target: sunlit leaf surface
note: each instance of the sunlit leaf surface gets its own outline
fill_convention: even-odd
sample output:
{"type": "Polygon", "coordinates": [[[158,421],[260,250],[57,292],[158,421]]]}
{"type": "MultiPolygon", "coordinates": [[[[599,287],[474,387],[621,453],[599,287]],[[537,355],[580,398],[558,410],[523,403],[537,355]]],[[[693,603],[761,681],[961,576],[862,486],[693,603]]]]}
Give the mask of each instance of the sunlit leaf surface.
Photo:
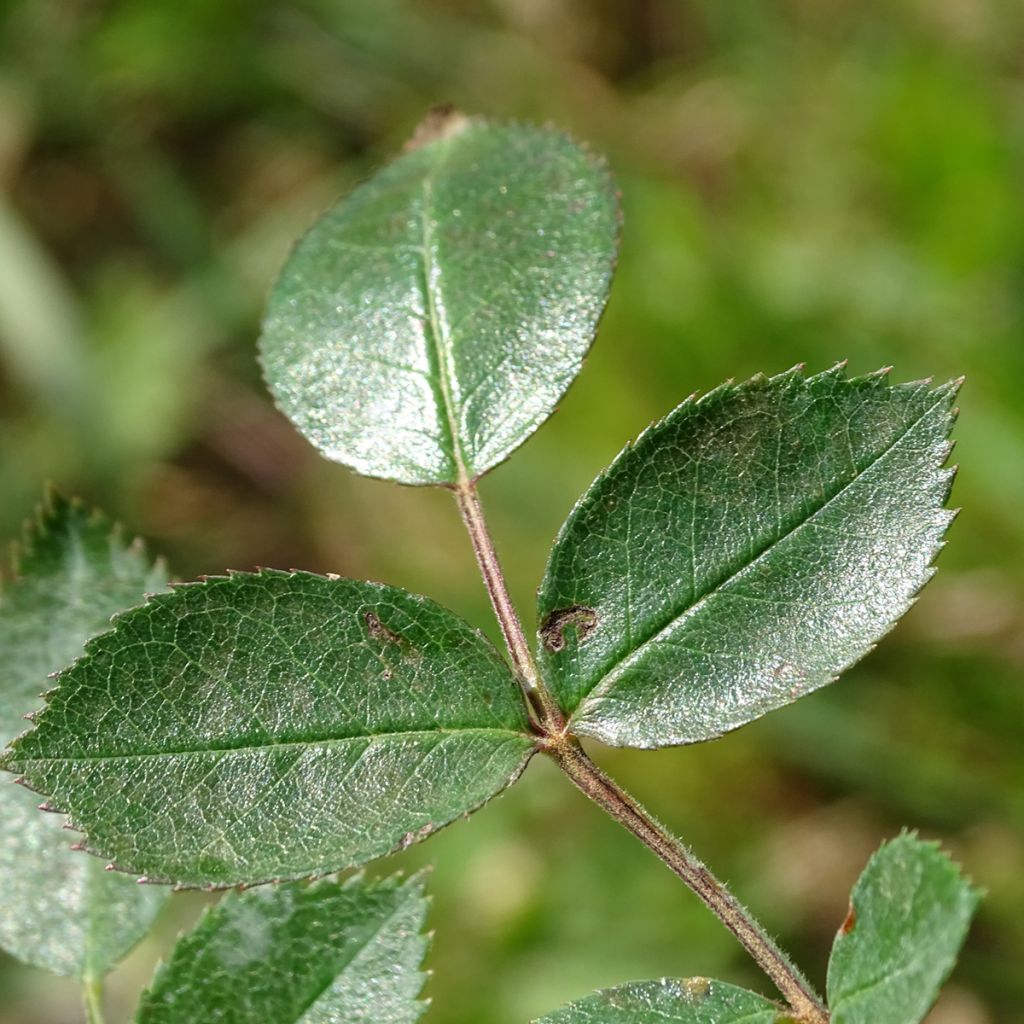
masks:
{"type": "Polygon", "coordinates": [[[480,475],[503,460],[545,420],[577,373],[591,343],[608,293],[615,255],[618,217],[616,191],[603,164],[564,135],[546,129],[453,116],[441,118],[415,146],[327,213],[296,246],[271,294],[260,344],[266,379],[282,410],[322,453],[365,474],[412,484],[440,484],[480,475]]]}
{"type": "Polygon", "coordinates": [[[36,729],[17,742],[9,763],[87,833],[86,844],[128,872],[190,886],[220,886],[325,874],[409,845],[480,805],[516,778],[534,749],[522,703],[510,670],[484,638],[437,604],[392,587],[300,573],[237,574],[182,587],[118,619],[114,630],[89,644],[85,657],[64,673],[36,729]]]}
{"type": "Polygon", "coordinates": [[[651,747],[696,742],[720,735],[826,684],[870,650],[907,608],[928,578],[952,513],[944,507],[953,471],[945,467],[956,385],[890,384],[884,374],[849,379],[839,368],[808,378],[798,371],[718,388],[699,400],[688,400],[622,452],[579,501],[556,541],[539,598],[540,644],[544,670],[577,732],[616,745],[651,747]]]}

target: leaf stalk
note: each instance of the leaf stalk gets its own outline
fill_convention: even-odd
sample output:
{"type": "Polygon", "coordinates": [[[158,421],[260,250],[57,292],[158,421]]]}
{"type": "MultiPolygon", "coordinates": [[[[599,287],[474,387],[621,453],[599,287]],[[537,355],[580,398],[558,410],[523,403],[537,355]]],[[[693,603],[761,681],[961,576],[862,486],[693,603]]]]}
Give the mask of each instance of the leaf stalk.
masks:
{"type": "Polygon", "coordinates": [[[565,719],[557,702],[541,681],[519,617],[509,595],[499,558],[488,529],[476,485],[473,481],[463,481],[453,487],[459,510],[471,540],[475,556],[519,683],[535,726],[542,735],[553,735],[563,733],[565,726],[565,719]]]}
{"type": "Polygon", "coordinates": [[[623,789],[603,772],[588,756],[574,736],[566,734],[543,748],[557,763],[579,789],[645,845],[697,895],[739,941],[784,997],[799,1024],[829,1024],[828,1012],[808,981],[750,913],[686,846],[669,832],[623,789]]]}
{"type": "Polygon", "coordinates": [[[483,508],[474,481],[462,480],[453,489],[462,519],[470,536],[475,556],[536,731],[542,736],[537,746],[555,760],[573,784],[644,844],[696,894],[738,940],[786,999],[796,1024],[829,1024],[829,1014],[813,987],[746,908],[729,891],[688,848],[658,822],[590,759],[570,730],[559,705],[540,677],[520,620],[507,589],[501,565],[485,519],[483,508]]]}
{"type": "Polygon", "coordinates": [[[106,1024],[103,1012],[103,979],[92,975],[86,975],[83,979],[83,998],[87,1024],[106,1024]]]}

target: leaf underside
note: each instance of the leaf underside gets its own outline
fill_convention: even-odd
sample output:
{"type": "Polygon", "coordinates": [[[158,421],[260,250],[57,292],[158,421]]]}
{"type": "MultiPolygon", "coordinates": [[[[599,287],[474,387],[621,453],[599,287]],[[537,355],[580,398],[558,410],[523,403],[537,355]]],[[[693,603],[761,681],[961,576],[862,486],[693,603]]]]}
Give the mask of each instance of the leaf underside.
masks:
{"type": "Polygon", "coordinates": [[[519,776],[534,747],[512,673],[486,640],[453,614],[424,598],[384,585],[266,570],[183,586],[116,620],[115,629],[88,644],[86,656],[64,673],[36,729],[17,741],[7,763],[62,810],[86,835],[86,848],[101,854],[121,869],[183,886],[214,887],[323,875],[404,847],[479,806],[519,776]]]}
{"type": "Polygon", "coordinates": [[[954,965],[978,901],[978,895],[960,873],[956,865],[935,845],[905,834],[883,845],[871,860],[853,890],[850,912],[836,939],[829,963],[827,989],[833,1024],[917,1024],[926,1016],[954,965]]]}
{"type": "Polygon", "coordinates": [[[427,907],[421,876],[403,883],[396,878],[371,883],[357,877],[343,884],[328,879],[312,884],[295,882],[228,894],[175,948],[140,1001],[137,1024],[189,1024],[214,1020],[224,1024],[415,1024],[426,1007],[417,997],[426,978],[420,968],[429,941],[422,933],[427,907]]]}
{"type": "Polygon", "coordinates": [[[296,246],[271,293],[260,345],[266,380],[281,409],[323,454],[362,473],[410,484],[442,484],[479,476],[503,460],[547,418],[581,367],[606,300],[614,265],[618,219],[616,191],[603,164],[563,135],[533,127],[454,116],[435,138],[404,154],[324,215],[296,246]]]}
{"type": "Polygon", "coordinates": [[[840,367],[808,378],[798,370],[720,387],[699,400],[688,400],[623,451],[583,496],[556,539],[539,597],[540,655],[544,673],[577,733],[620,746],[655,747],[701,741],[721,735],[826,684],[869,651],[908,607],[934,570],[931,565],[954,513],[944,508],[954,470],[942,467],[948,455],[956,385],[889,384],[884,374],[848,379],[840,367]]]}
{"type": "Polygon", "coordinates": [[[791,1020],[774,1004],[752,992],[710,979],[696,978],[682,981],[664,980],[629,984],[602,991],[541,1018],[536,1024],[785,1024],[791,1020]]]}
{"type": "MultiPolygon", "coordinates": [[[[164,568],[152,564],[139,544],[125,544],[119,531],[97,515],[52,494],[28,532],[16,561],[13,584],[4,593],[0,609],[0,743],[5,744],[28,727],[23,715],[38,708],[50,674],[73,661],[88,638],[108,628],[110,616],[142,601],[146,592],[160,589],[167,583],[164,568]]],[[[0,777],[0,818],[4,823],[0,846],[0,947],[25,962],[60,974],[102,976],[143,936],[165,900],[166,892],[138,887],[133,880],[104,872],[102,863],[70,850],[73,839],[56,816],[39,813],[34,795],[0,777]]]]}

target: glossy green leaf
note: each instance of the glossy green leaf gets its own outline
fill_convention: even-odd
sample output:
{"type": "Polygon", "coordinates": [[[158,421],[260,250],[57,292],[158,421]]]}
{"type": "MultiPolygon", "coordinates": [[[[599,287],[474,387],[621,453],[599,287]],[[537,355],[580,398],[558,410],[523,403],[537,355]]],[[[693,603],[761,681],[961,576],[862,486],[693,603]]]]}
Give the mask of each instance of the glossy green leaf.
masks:
{"type": "Polygon", "coordinates": [[[827,989],[833,1024],[916,1024],[924,1018],[954,965],[977,904],[978,895],[961,875],[956,865],[935,845],[905,834],[882,846],[870,861],[853,890],[849,914],[836,939],[829,964],[827,989]]]}
{"type": "Polygon", "coordinates": [[[945,467],[956,385],[889,384],[884,374],[850,379],[838,368],[807,379],[798,371],[720,387],[699,400],[688,400],[627,448],[585,493],[557,538],[538,600],[542,669],[577,732],[614,745],[652,747],[701,741],[720,735],[824,685],[869,651],[907,608],[933,571],[931,564],[953,514],[943,507],[954,471],[945,467]]]}
{"type": "Polygon", "coordinates": [[[140,1001],[137,1024],[191,1024],[212,1020],[224,1024],[415,1024],[426,1007],[418,998],[425,977],[420,966],[429,944],[422,931],[428,905],[421,876],[402,883],[395,878],[373,883],[356,877],[343,884],[328,879],[312,884],[298,882],[229,894],[203,918],[193,932],[181,939],[140,1001]]]}
{"type": "Polygon", "coordinates": [[[668,980],[634,983],[602,991],[541,1018],[536,1024],[785,1024],[791,1020],[774,1004],[755,993],[720,982],[703,978],[682,981],[668,980]]]}
{"type": "MultiPolygon", "coordinates": [[[[163,567],[150,563],[139,543],[125,544],[119,531],[97,515],[53,495],[28,531],[15,565],[15,579],[0,604],[0,742],[6,743],[28,727],[23,715],[40,707],[48,676],[78,656],[86,639],[107,628],[111,615],[143,600],[145,592],[160,589],[166,582],[163,567]]],[[[21,960],[61,974],[99,977],[121,958],[148,929],[167,892],[138,886],[130,879],[104,872],[102,863],[69,849],[74,839],[56,816],[39,813],[37,797],[2,778],[0,782],[0,946],[21,960]]]]}
{"type": "Polygon", "coordinates": [[[189,886],[222,886],[325,874],[404,847],[480,805],[518,777],[534,747],[512,672],[485,639],[446,609],[396,588],[304,573],[265,571],[185,585],[116,620],[115,630],[89,643],[86,656],[64,673],[35,730],[17,742],[7,764],[64,811],[87,835],[86,845],[124,870],[189,886]]]}
{"type": "Polygon", "coordinates": [[[502,461],[546,419],[580,369],[605,302],[613,270],[618,222],[617,195],[604,164],[563,135],[549,130],[450,115],[413,147],[321,218],[296,246],[270,296],[260,347],[266,379],[282,410],[322,453],[362,473],[412,484],[443,484],[480,475],[502,461]]]}

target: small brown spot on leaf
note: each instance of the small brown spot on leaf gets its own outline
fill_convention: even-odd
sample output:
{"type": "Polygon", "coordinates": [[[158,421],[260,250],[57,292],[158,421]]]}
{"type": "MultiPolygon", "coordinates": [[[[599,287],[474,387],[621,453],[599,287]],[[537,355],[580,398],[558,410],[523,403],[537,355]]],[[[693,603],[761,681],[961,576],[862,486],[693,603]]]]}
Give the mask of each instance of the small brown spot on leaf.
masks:
{"type": "Polygon", "coordinates": [[[556,653],[564,649],[566,641],[565,632],[570,625],[576,629],[577,642],[581,644],[588,638],[598,624],[598,617],[594,609],[581,605],[574,605],[567,608],[552,611],[544,619],[540,626],[539,633],[543,645],[548,652],[556,653]]]}
{"type": "Polygon", "coordinates": [[[698,1005],[706,1000],[710,993],[711,987],[711,983],[709,979],[705,977],[694,977],[683,982],[683,986],[686,997],[691,1004],[698,1005]]]}
{"type": "Polygon", "coordinates": [[[397,634],[384,625],[380,618],[372,611],[367,611],[364,616],[370,637],[383,642],[399,644],[402,640],[397,634]]]}

